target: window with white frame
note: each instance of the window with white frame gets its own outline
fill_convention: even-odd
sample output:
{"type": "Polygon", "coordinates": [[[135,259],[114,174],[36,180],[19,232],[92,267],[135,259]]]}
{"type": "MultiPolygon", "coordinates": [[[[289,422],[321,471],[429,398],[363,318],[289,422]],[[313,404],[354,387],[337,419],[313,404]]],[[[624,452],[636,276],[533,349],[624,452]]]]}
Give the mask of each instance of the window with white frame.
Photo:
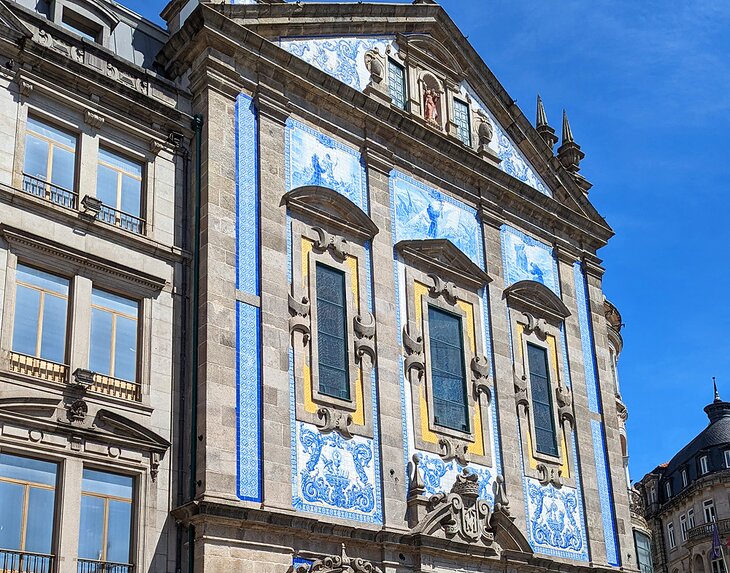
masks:
{"type": "Polygon", "coordinates": [[[681,469],[681,475],[682,485],[683,487],[687,487],[688,483],[688,473],[686,468],[681,469]]]}
{"type": "Polygon", "coordinates": [[[92,291],[92,304],[89,369],[94,372],[117,379],[133,382],[137,381],[137,350],[139,302],[99,289],[95,287],[92,291]]]}
{"type": "Polygon", "coordinates": [[[683,542],[688,540],[687,539],[687,533],[688,529],[687,524],[687,520],[686,515],[682,515],[681,517],[680,515],[680,528],[681,538],[683,542]]]}
{"type": "Polygon", "coordinates": [[[651,545],[650,538],[646,535],[638,531],[634,531],[638,566],[640,573],[653,573],[653,567],[651,553],[651,545]]]}
{"type": "Polygon", "coordinates": [[[689,509],[687,513],[688,529],[691,529],[695,527],[695,522],[694,509],[689,509]]]}
{"type": "Polygon", "coordinates": [[[725,450],[724,453],[725,468],[730,468],[730,450],[725,450]]]}
{"type": "Polygon", "coordinates": [[[33,117],[28,117],[26,125],[25,153],[23,171],[23,191],[59,205],[74,209],[78,207],[76,193],[74,192],[76,175],[76,155],[77,139],[75,135],[33,117]]]}
{"type": "Polygon", "coordinates": [[[708,462],[708,455],[704,455],[699,458],[700,473],[701,475],[705,475],[709,471],[708,462]]]}
{"type": "Polygon", "coordinates": [[[672,490],[671,481],[667,481],[665,484],[665,490],[667,499],[669,499],[672,495],[672,490]]]}
{"type": "Polygon", "coordinates": [[[471,128],[470,109],[467,103],[457,99],[453,99],[454,113],[454,122],[457,128],[457,137],[467,146],[471,146],[472,142],[471,133],[471,128]]]}
{"type": "Polygon", "coordinates": [[[33,571],[44,572],[51,571],[53,564],[53,545],[58,465],[51,462],[0,452],[0,535],[0,561],[3,571],[33,571]]]}
{"type": "Polygon", "coordinates": [[[715,512],[714,501],[712,499],[703,501],[703,508],[705,523],[714,523],[716,516],[715,512]]]}
{"type": "Polygon", "coordinates": [[[132,477],[85,468],[83,471],[82,484],[79,545],[78,549],[79,571],[83,572],[110,571],[117,573],[130,573],[132,569],[130,562],[131,552],[133,485],[134,481],[132,477]]]}
{"type": "Polygon", "coordinates": [[[553,456],[558,456],[557,440],[554,417],[552,395],[552,387],[550,379],[547,349],[528,342],[527,347],[529,373],[533,416],[535,427],[535,447],[538,452],[553,456]]]}
{"type": "Polygon", "coordinates": [[[669,523],[667,526],[667,532],[668,544],[671,550],[672,549],[676,548],[676,542],[674,528],[673,523],[669,523]]]}
{"type": "Polygon", "coordinates": [[[12,352],[58,364],[64,364],[66,356],[66,340],[69,285],[68,279],[18,263],[16,271],[15,312],[13,326],[12,352]]]}
{"type": "Polygon", "coordinates": [[[96,197],[102,201],[103,205],[99,214],[99,219],[105,222],[119,227],[128,231],[140,234],[144,232],[142,220],[142,195],[143,167],[141,163],[131,160],[120,154],[105,148],[99,148],[97,175],[96,197]]]}
{"type": "MultiPolygon", "coordinates": [[[[711,567],[712,573],[726,573],[726,568],[724,560],[721,556],[720,558],[714,559],[711,560],[711,567]]],[[[723,551],[722,546],[719,551],[723,551]]]]}
{"type": "Polygon", "coordinates": [[[656,503],[657,501],[657,493],[656,489],[652,486],[650,489],[650,493],[649,495],[650,499],[650,503],[656,503]]]}

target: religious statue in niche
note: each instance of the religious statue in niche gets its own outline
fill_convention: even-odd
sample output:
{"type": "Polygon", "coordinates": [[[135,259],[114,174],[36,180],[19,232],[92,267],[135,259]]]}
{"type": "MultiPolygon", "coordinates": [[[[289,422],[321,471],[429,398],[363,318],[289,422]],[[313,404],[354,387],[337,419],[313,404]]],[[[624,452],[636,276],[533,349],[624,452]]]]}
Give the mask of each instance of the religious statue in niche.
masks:
{"type": "Polygon", "coordinates": [[[432,123],[440,127],[440,124],[438,118],[439,114],[440,94],[438,90],[427,86],[424,91],[424,102],[423,106],[424,114],[424,118],[427,122],[432,123]]]}

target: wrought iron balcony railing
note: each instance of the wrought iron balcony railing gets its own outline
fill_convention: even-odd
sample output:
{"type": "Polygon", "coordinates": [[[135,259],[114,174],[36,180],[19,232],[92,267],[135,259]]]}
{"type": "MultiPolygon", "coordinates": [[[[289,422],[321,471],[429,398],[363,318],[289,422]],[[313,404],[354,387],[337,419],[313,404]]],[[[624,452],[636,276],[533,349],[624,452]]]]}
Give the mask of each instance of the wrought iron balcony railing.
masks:
{"type": "Polygon", "coordinates": [[[141,401],[141,385],[136,382],[123,380],[100,374],[95,372],[93,375],[93,383],[90,387],[90,390],[102,393],[116,397],[134,401],[141,401]]]}
{"type": "Polygon", "coordinates": [[[68,380],[68,371],[69,367],[67,365],[54,362],[37,357],[30,356],[15,352],[10,352],[10,370],[21,374],[59,383],[66,383],[68,380]]]}
{"type": "Polygon", "coordinates": [[[35,177],[27,174],[23,174],[23,191],[29,194],[40,198],[60,206],[71,209],[78,209],[78,194],[73,191],[57,186],[40,178],[35,177]]]}
{"type": "Polygon", "coordinates": [[[15,550],[0,549],[0,573],[53,573],[55,569],[54,555],[28,552],[15,550]]]}
{"type": "MultiPolygon", "coordinates": [[[[687,531],[687,537],[689,541],[706,537],[711,537],[713,534],[713,523],[707,523],[695,527],[687,531]]],[[[717,524],[720,536],[724,539],[725,535],[730,534],[730,519],[717,520],[717,524]]]]}
{"type": "Polygon", "coordinates": [[[133,573],[133,564],[121,563],[108,562],[86,559],[78,559],[78,566],[77,573],[133,573]]]}
{"type": "Polygon", "coordinates": [[[97,216],[98,220],[136,234],[144,234],[145,230],[145,221],[138,217],[113,208],[101,203],[99,212],[97,216]]]}

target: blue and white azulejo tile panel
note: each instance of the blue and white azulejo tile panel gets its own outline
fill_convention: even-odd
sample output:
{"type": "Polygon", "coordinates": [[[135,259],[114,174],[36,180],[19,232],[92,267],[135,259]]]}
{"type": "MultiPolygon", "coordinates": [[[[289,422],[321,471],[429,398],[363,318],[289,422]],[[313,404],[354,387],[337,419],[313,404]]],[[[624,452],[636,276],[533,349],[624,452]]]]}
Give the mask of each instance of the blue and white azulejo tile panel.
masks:
{"type": "Polygon", "coordinates": [[[576,262],[573,266],[576,297],[582,349],[583,355],[589,408],[592,413],[601,413],[600,391],[598,383],[597,368],[594,352],[594,345],[592,329],[589,321],[590,317],[590,306],[587,294],[586,280],[580,262],[576,262]]]}
{"type": "Polygon", "coordinates": [[[476,264],[483,268],[483,251],[480,227],[476,210],[459,201],[396,170],[391,173],[391,192],[393,193],[396,241],[430,239],[448,239],[476,264]]]}
{"type": "Polygon", "coordinates": [[[286,163],[287,191],[302,186],[314,185],[330,188],[346,197],[367,213],[368,208],[366,172],[359,152],[322,133],[315,130],[295,120],[289,119],[286,126],[285,159],[286,163]]]}
{"type": "Polygon", "coordinates": [[[295,481],[293,495],[293,505],[295,509],[370,523],[382,523],[380,504],[380,478],[377,474],[375,457],[380,453],[374,450],[374,440],[358,436],[348,440],[336,433],[322,434],[316,426],[302,422],[296,422],[296,456],[295,481]]]}
{"type": "Polygon", "coordinates": [[[558,489],[551,485],[543,486],[534,478],[526,478],[525,489],[528,514],[528,541],[537,552],[553,556],[588,561],[587,545],[582,525],[582,518],[579,506],[581,501],[577,490],[566,486],[558,489]]]}
{"type": "Polygon", "coordinates": [[[489,146],[495,152],[501,160],[500,167],[505,172],[532,187],[545,195],[552,196],[551,192],[547,186],[514,143],[504,129],[466,81],[463,81],[460,87],[461,93],[464,98],[470,100],[473,112],[481,111],[488,117],[493,127],[494,136],[489,146]]]}
{"type": "Polygon", "coordinates": [[[258,216],[259,212],[258,167],[258,136],[257,113],[252,97],[241,93],[237,98],[235,106],[236,130],[236,178],[237,216],[236,227],[237,242],[236,261],[236,288],[256,296],[260,295],[259,288],[259,229],[258,216]]]}
{"type": "Polygon", "coordinates": [[[519,231],[508,226],[502,226],[501,235],[505,281],[507,286],[523,280],[530,280],[538,282],[546,286],[560,296],[556,261],[551,247],[519,231]]]}
{"type": "Polygon", "coordinates": [[[598,490],[600,502],[607,561],[611,566],[620,566],[618,543],[616,532],[611,480],[606,452],[605,437],[602,423],[596,420],[591,420],[591,426],[595,461],[597,474],[598,490]]]}
{"type": "MultiPolygon", "coordinates": [[[[449,492],[459,474],[465,469],[453,459],[447,462],[439,456],[424,452],[418,452],[420,459],[418,467],[427,495],[434,495],[440,493],[449,492]]],[[[467,468],[469,472],[476,474],[479,478],[479,497],[486,500],[492,507],[494,500],[492,485],[495,477],[493,469],[475,464],[469,464],[467,468]]]]}
{"type": "Polygon", "coordinates": [[[280,47],[324,72],[334,77],[353,88],[362,91],[370,81],[370,75],[365,65],[364,53],[376,47],[384,55],[389,46],[395,46],[393,37],[356,37],[284,38],[280,39],[280,47]]]}

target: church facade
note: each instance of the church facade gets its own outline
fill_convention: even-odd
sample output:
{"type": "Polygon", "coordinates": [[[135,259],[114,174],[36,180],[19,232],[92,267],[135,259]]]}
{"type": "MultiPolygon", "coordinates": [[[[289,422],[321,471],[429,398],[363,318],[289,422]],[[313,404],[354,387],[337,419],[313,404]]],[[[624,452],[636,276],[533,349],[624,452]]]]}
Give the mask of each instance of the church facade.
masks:
{"type": "MultiPolygon", "coordinates": [[[[625,412],[616,378],[621,322],[602,290],[603,267],[597,253],[614,233],[588,200],[591,184],[578,172],[583,155],[564,114],[559,144],[539,98],[535,126],[530,123],[442,8],[428,0],[402,4],[254,1],[217,4],[173,0],[162,13],[167,31],[95,5],[51,3],[46,14],[0,0],[6,37],[4,83],[14,114],[4,120],[14,142],[2,156],[8,208],[18,220],[3,235],[5,284],[0,401],[0,482],[54,491],[57,518],[43,548],[45,571],[253,571],[262,573],[594,570],[637,570],[626,470],[625,412]],[[58,298],[58,279],[76,289],[66,318],[71,339],[45,346],[42,317],[25,326],[17,309],[25,288],[58,298]],[[110,540],[93,559],[70,528],[92,512],[83,495],[104,499],[103,523],[129,538],[112,557],[110,540]],[[54,160],[79,140],[78,174],[53,180],[54,160]],[[39,59],[62,62],[83,81],[38,73],[39,59]],[[46,171],[38,172],[25,149],[45,141],[46,171]],[[108,503],[129,501],[129,518],[111,523],[108,503]],[[62,247],[73,251],[75,275],[57,261],[62,247]],[[62,503],[74,482],[80,502],[62,503]],[[124,189],[143,188],[135,203],[124,189]],[[40,439],[33,429],[45,415],[40,439]]],[[[4,553],[27,563],[30,503],[21,506],[18,542],[4,553]]]]}

